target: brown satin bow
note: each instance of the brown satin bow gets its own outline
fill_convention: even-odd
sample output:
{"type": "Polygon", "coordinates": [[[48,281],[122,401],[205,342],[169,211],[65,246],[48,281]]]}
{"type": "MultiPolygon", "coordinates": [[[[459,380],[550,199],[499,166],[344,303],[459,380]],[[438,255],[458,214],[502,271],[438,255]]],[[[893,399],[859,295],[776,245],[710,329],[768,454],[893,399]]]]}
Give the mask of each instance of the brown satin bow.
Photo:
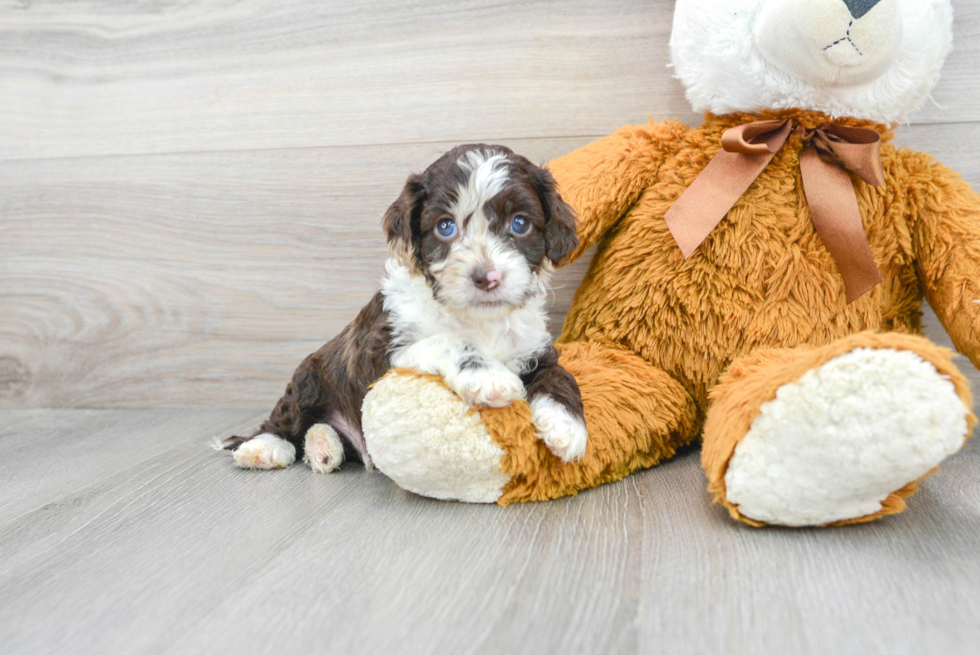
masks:
{"type": "MultiPolygon", "coordinates": [[[[799,157],[805,196],[816,231],[833,258],[844,280],[848,304],[881,283],[881,276],[867,242],[856,197],[848,172],[852,172],[870,185],[880,186],[885,182],[880,159],[880,136],[874,130],[825,124],[816,129],[795,128],[805,144],[799,157]]],[[[687,259],[745,192],[794,131],[794,120],[759,121],[730,128],[722,136],[722,149],[666,213],[666,224],[687,259]]]]}

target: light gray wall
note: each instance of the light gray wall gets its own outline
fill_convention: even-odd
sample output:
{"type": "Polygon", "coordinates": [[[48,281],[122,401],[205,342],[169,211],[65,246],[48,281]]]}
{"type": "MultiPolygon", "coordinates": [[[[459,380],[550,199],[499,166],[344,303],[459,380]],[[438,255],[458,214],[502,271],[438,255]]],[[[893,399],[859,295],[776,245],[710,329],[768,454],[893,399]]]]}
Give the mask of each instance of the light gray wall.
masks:
{"type": "MultiPolygon", "coordinates": [[[[90,1],[0,6],[0,407],[264,406],[276,399],[297,362],[344,326],[376,289],[385,252],[377,223],[405,179],[458,141],[500,142],[542,162],[627,124],[671,116],[698,122],[666,65],[673,2],[659,0],[523,2],[339,0],[117,3],[90,1]]],[[[956,0],[956,46],[930,104],[899,136],[901,142],[932,152],[980,186],[980,89],[980,4],[956,0]]],[[[559,321],[583,268],[581,264],[563,273],[554,314],[559,321]]]]}

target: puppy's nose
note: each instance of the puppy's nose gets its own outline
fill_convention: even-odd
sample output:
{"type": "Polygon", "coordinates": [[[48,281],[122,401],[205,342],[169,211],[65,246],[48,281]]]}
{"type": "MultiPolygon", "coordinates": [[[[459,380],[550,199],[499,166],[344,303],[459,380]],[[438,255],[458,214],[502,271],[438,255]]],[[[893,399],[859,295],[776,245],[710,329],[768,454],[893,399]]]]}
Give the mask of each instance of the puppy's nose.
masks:
{"type": "Polygon", "coordinates": [[[875,6],[882,0],[844,0],[850,13],[854,19],[859,19],[871,10],[875,6]]]}
{"type": "Polygon", "coordinates": [[[489,270],[478,268],[473,271],[471,277],[475,286],[480,289],[487,291],[492,290],[499,286],[502,276],[501,272],[496,270],[489,270]]]}

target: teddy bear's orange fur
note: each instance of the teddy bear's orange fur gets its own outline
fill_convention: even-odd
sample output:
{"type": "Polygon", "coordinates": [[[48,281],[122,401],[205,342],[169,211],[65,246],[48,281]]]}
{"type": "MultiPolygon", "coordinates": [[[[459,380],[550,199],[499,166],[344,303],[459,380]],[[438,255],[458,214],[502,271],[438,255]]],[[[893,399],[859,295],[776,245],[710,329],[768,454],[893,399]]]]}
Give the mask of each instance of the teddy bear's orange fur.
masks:
{"type": "MultiPolygon", "coordinates": [[[[980,199],[958,175],[923,154],[892,147],[892,129],[869,122],[843,118],[836,123],[879,131],[886,185],[878,188],[853,180],[868,240],[885,281],[853,304],[847,305],[841,276],[813,228],[801,184],[798,159],[802,144],[794,135],[690,259],[685,260],[665,224],[663,215],[718,151],[723,130],[745,122],[791,117],[809,129],[832,121],[823,114],[793,110],[707,117],[699,128],[668,122],[624,128],[549,164],[564,197],[579,212],[581,244],[572,259],[597,245],[592,264],[574,299],[561,336],[561,363],[575,375],[583,392],[590,441],[585,459],[571,466],[557,461],[534,435],[526,404],[481,412],[489,433],[504,450],[503,470],[511,476],[499,503],[553,498],[615,480],[671,457],[679,447],[702,437],[702,459],[713,495],[737,518],[756,525],[725,500],[724,475],[729,457],[764,403],[773,398],[777,388],[836,355],[858,347],[912,350],[950,378],[967,407],[972,407],[968,384],[950,360],[952,354],[919,335],[922,298],[927,297],[959,350],[980,366],[980,199]]],[[[900,511],[916,484],[895,490],[878,513],[859,520],[900,511]]]]}

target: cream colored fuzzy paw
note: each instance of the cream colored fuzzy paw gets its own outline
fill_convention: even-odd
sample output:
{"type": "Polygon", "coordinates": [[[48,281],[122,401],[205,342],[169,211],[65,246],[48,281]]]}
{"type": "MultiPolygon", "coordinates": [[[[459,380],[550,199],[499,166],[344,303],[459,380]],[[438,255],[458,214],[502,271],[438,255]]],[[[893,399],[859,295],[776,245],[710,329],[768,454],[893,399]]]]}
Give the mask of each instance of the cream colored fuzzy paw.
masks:
{"type": "Polygon", "coordinates": [[[329,473],[340,467],[344,460],[344,447],[340,435],[328,424],[314,424],[307,432],[305,436],[304,455],[304,460],[316,473],[329,473]]]}
{"type": "Polygon", "coordinates": [[[778,389],[775,399],[765,403],[743,440],[736,446],[725,476],[727,498],[746,517],[770,524],[795,526],[818,525],[865,516],[878,512],[888,495],[921,477],[962,446],[967,435],[967,410],[951,382],[914,352],[863,348],[841,355],[778,389]]]}
{"type": "Polygon", "coordinates": [[[233,459],[238,466],[249,469],[273,469],[289,467],[295,460],[296,454],[295,447],[289,442],[274,435],[265,433],[244,442],[233,452],[233,459]]]}
{"type": "Polygon", "coordinates": [[[518,376],[501,365],[488,368],[479,368],[460,370],[445,379],[446,385],[450,388],[465,402],[470,406],[483,407],[506,407],[515,401],[523,398],[524,392],[524,385],[518,376]]]}
{"type": "Polygon", "coordinates": [[[362,409],[362,423],[366,447],[377,469],[404,489],[427,497],[486,503],[496,502],[510,477],[500,469],[504,451],[491,439],[479,414],[443,385],[428,379],[409,375],[389,374],[376,383],[365,399],[362,409]]]}

